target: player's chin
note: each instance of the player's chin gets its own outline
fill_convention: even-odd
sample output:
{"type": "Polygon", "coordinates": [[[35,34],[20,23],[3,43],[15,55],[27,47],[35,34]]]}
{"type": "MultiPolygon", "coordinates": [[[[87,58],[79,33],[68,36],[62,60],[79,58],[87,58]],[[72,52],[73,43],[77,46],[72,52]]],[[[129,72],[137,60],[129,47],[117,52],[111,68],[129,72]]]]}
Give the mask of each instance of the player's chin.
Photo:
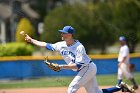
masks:
{"type": "Polygon", "coordinates": [[[61,36],[61,40],[64,40],[63,36],[62,38],[61,36]]]}

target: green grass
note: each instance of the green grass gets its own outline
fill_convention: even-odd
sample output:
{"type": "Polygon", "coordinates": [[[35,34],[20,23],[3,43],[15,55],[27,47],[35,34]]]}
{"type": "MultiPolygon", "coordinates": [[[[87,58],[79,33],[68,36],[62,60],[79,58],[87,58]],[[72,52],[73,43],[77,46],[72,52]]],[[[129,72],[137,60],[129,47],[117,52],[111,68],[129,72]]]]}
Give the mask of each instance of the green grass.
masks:
{"type": "MultiPolygon", "coordinates": [[[[114,75],[98,75],[97,78],[99,85],[102,85],[100,86],[105,85],[116,85],[117,81],[117,74],[112,74],[114,75]]],[[[140,85],[140,73],[135,73],[134,76],[135,79],[138,84],[140,85]]],[[[131,82],[129,80],[125,79],[122,81],[129,83],[127,84],[131,84],[131,82]]]]}
{"type": "MultiPolygon", "coordinates": [[[[30,79],[22,80],[18,80],[2,81],[1,79],[0,84],[0,89],[7,88],[34,88],[39,87],[37,88],[42,87],[57,87],[68,86],[71,81],[72,81],[73,77],[46,77],[46,78],[30,79]]],[[[97,79],[100,86],[105,85],[116,85],[117,79],[116,73],[115,75],[97,75],[97,79]]],[[[138,84],[140,85],[140,73],[135,73],[134,76],[138,84]]],[[[128,83],[129,85],[130,83],[130,81],[129,81],[125,79],[124,81],[128,83]]]]}
{"type": "Polygon", "coordinates": [[[6,81],[0,81],[0,89],[5,88],[26,88],[41,87],[57,87],[68,86],[69,84],[73,78],[74,77],[47,77],[45,78],[31,79],[22,80],[18,80],[6,81]]]}

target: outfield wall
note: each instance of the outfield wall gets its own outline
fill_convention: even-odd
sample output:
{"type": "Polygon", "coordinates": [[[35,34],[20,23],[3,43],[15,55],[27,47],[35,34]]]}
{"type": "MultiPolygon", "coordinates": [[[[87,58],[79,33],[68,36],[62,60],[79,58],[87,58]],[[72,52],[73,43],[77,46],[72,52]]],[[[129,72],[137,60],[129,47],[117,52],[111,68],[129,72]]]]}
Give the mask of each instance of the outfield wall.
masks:
{"type": "MultiPolygon", "coordinates": [[[[38,57],[28,56],[24,57],[18,56],[20,57],[0,57],[0,79],[16,79],[33,78],[45,76],[73,76],[77,74],[77,72],[73,72],[72,70],[63,70],[59,72],[55,72],[49,69],[44,63],[42,59],[46,58],[44,56],[38,57]]],[[[89,55],[92,59],[95,64],[96,64],[98,69],[97,74],[113,74],[117,73],[117,55],[113,54],[114,55],[89,55]]],[[[135,72],[140,72],[140,53],[136,53],[138,54],[131,54],[131,63],[135,64],[135,72]]],[[[54,62],[61,64],[63,64],[65,63],[60,56],[49,56],[49,59],[54,62]]]]}

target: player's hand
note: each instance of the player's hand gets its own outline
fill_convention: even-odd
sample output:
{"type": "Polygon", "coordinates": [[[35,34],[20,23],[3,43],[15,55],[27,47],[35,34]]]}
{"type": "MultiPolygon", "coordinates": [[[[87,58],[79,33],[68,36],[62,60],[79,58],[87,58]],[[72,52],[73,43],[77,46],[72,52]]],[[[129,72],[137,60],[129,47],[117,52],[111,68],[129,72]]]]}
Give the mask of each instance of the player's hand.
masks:
{"type": "Polygon", "coordinates": [[[26,33],[25,37],[25,41],[30,42],[32,42],[32,38],[28,35],[26,33]]]}
{"type": "Polygon", "coordinates": [[[59,64],[48,61],[48,57],[46,57],[44,61],[44,62],[50,69],[58,72],[62,70],[61,69],[63,68],[63,65],[59,65],[59,64]]]}
{"type": "Polygon", "coordinates": [[[119,62],[118,65],[118,67],[120,67],[122,63],[123,62],[119,62]]]}

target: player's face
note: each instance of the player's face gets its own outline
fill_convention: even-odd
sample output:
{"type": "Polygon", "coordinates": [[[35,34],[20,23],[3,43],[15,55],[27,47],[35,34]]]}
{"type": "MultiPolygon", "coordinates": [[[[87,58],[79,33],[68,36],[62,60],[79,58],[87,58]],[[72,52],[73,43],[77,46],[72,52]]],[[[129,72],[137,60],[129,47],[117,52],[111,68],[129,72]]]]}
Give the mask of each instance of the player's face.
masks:
{"type": "Polygon", "coordinates": [[[61,39],[65,41],[66,41],[72,38],[72,34],[66,33],[61,33],[61,39]]]}
{"type": "Polygon", "coordinates": [[[122,46],[126,44],[126,42],[124,41],[120,41],[120,43],[122,46]]]}

